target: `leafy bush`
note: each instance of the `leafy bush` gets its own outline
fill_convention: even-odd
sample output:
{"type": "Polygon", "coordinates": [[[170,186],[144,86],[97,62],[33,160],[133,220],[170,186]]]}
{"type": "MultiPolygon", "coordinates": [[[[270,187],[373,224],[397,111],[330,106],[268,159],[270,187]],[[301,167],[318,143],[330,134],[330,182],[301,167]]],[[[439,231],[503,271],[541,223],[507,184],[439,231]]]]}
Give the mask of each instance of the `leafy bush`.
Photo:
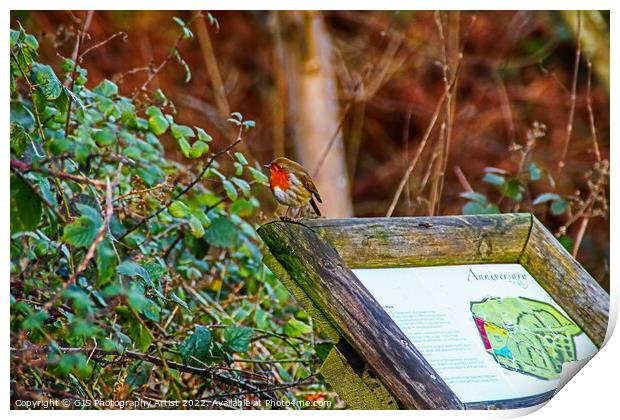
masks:
{"type": "Polygon", "coordinates": [[[517,158],[517,170],[512,172],[500,168],[486,167],[482,181],[497,191],[499,198],[496,203],[490,200],[487,195],[472,190],[459,194],[468,201],[463,206],[463,214],[492,214],[501,212],[500,205],[508,212],[528,211],[543,216],[548,212],[552,215],[564,217],[565,221],[556,232],[556,236],[563,246],[575,254],[583,233],[577,235],[579,240],[575,242],[567,233],[568,228],[580,219],[585,220],[597,217],[608,217],[609,210],[606,195],[606,188],[609,182],[609,161],[601,160],[594,163],[592,169],[585,173],[588,191],[582,198],[579,191],[572,195],[561,195],[556,192],[556,181],[550,171],[538,165],[533,158],[533,151],[537,142],[546,136],[546,126],[535,121],[528,132],[524,144],[514,144],[510,150],[517,158]],[[545,183],[548,191],[532,197],[531,191],[535,183],[545,183]]]}
{"type": "MultiPolygon", "coordinates": [[[[225,147],[216,148],[207,130],[178,124],[172,103],[158,90],[145,101],[121,96],[117,84],[105,79],[91,90],[87,87],[88,71],[79,64],[65,57],[58,75],[50,65],[37,62],[38,39],[19,28],[10,32],[11,114],[11,335],[12,397],[25,399],[41,394],[79,399],[154,399],[221,398],[232,392],[273,399],[276,394],[268,389],[275,384],[283,396],[295,398],[286,388],[311,380],[315,360],[307,314],[291,305],[288,293],[262,264],[261,245],[253,223],[261,207],[256,195],[268,179],[240,151],[232,152],[255,123],[234,112],[229,120],[238,136],[225,147]],[[166,159],[162,142],[172,140],[189,162],[185,164],[166,159]]],[[[178,18],[183,40],[192,36],[188,26],[178,18]]],[[[172,55],[187,68],[175,47],[172,55]]]]}

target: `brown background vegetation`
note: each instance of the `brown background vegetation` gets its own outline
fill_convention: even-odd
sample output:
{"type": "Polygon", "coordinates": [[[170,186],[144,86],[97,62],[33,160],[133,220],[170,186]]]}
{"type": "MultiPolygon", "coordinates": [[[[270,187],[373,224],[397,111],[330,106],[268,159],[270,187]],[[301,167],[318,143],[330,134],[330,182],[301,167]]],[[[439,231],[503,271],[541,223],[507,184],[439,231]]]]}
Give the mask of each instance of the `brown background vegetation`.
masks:
{"type": "MultiPolygon", "coordinates": [[[[445,88],[441,63],[445,54],[450,72],[455,73],[459,49],[463,49],[452,105],[452,128],[446,163],[445,182],[439,199],[433,197],[433,184],[441,181],[439,162],[443,157],[441,124],[437,124],[395,210],[394,215],[459,214],[466,201],[458,195],[466,188],[453,171],[457,166],[474,190],[485,194],[504,211],[513,210],[492,186],[481,182],[485,166],[516,172],[519,161],[511,146],[526,143],[526,136],[534,121],[547,125],[546,135],[538,141],[531,157],[539,166],[555,173],[566,138],[571,106],[571,89],[576,53],[575,36],[559,12],[477,12],[468,12],[439,14],[445,33],[441,36],[435,12],[314,12],[310,13],[214,11],[220,30],[198,18],[192,27],[195,37],[181,43],[179,49],[192,71],[192,80],[185,84],[185,71],[173,60],[157,75],[151,87],[160,87],[176,106],[178,123],[210,128],[216,142],[226,142],[226,119],[231,108],[258,122],[247,143],[248,155],[264,164],[281,153],[315,167],[331,138],[306,138],[299,130],[310,116],[326,125],[318,133],[341,127],[329,159],[319,172],[321,190],[340,189],[343,206],[327,207],[326,215],[384,216],[400,181],[433,116],[437,103],[445,88]],[[303,97],[305,77],[324,77],[322,105],[310,107],[303,97]],[[321,60],[321,48],[327,44],[330,74],[321,60]],[[299,58],[291,52],[301,45],[299,58]],[[300,72],[295,59],[305,66],[300,72]],[[329,91],[329,78],[336,81],[329,91]]],[[[83,64],[88,71],[91,88],[107,77],[118,82],[122,95],[131,95],[148,77],[148,68],[161,62],[179,37],[179,27],[171,19],[175,15],[189,22],[192,12],[110,11],[95,13],[89,27],[88,47],[118,32],[124,33],[87,55],[83,64]]],[[[583,52],[577,71],[574,123],[564,169],[556,187],[544,181],[530,184],[530,199],[551,190],[565,196],[588,193],[585,175],[595,161],[588,109],[588,55],[583,52]]],[[[61,55],[70,58],[82,12],[13,12],[12,27],[18,20],[28,32],[39,36],[41,60],[59,66],[61,55]]],[[[607,290],[609,277],[609,218],[596,216],[589,223],[577,257],[607,290]]],[[[609,95],[603,69],[594,67],[590,97],[601,157],[609,160],[609,95]]],[[[537,209],[537,214],[551,231],[556,231],[568,218],[537,209]]],[[[172,157],[183,159],[171,141],[166,147],[172,157]]],[[[579,223],[568,228],[568,234],[575,238],[579,223]]],[[[527,202],[519,210],[530,211],[527,202]]],[[[272,200],[266,190],[264,200],[272,200]]]]}

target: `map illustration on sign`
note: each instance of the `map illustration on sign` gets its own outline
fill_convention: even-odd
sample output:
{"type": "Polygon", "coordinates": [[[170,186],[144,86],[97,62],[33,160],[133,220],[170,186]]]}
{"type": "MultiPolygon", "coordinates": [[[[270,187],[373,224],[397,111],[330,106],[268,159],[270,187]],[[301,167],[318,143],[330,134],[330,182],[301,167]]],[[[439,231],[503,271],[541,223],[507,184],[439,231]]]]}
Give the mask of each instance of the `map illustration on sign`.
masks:
{"type": "Polygon", "coordinates": [[[558,379],[562,372],[562,364],[576,360],[576,350],[573,337],[581,333],[581,329],[549,303],[521,297],[485,298],[482,302],[471,302],[471,312],[486,351],[504,368],[543,379],[558,379]]]}

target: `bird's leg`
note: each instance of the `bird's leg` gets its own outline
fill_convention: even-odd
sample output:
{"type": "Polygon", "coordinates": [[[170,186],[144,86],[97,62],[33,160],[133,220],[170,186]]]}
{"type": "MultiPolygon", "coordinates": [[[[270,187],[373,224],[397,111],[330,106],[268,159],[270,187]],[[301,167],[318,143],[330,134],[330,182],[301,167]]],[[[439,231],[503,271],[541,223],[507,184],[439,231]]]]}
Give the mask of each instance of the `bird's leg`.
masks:
{"type": "Polygon", "coordinates": [[[291,220],[288,216],[288,214],[290,210],[290,206],[287,206],[287,209],[284,215],[279,218],[284,221],[291,220]]]}

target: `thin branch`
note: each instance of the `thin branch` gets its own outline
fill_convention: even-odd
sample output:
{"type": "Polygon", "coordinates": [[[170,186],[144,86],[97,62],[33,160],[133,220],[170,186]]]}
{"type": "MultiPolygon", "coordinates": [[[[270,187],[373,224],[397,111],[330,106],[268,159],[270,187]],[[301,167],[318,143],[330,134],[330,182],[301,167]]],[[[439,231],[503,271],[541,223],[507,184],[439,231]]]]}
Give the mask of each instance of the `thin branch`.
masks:
{"type": "Polygon", "coordinates": [[[594,120],[594,116],[593,112],[591,96],[591,89],[592,63],[588,60],[587,64],[588,64],[587,92],[587,105],[589,120],[590,128],[592,139],[594,152],[597,162],[601,162],[601,156],[597,138],[597,132],[594,120]]]}
{"type": "Polygon", "coordinates": [[[456,165],[453,169],[454,172],[461,185],[466,192],[472,192],[474,191],[464,174],[460,167],[456,165]]]}
{"type": "Polygon", "coordinates": [[[126,33],[122,31],[120,31],[110,36],[104,40],[99,42],[100,43],[95,44],[88,48],[83,52],[79,55],[79,61],[82,62],[83,58],[89,53],[98,48],[99,48],[108,43],[117,37],[122,36],[124,41],[127,41],[128,38],[126,33]]]}
{"type": "Polygon", "coordinates": [[[592,201],[587,208],[579,226],[571,252],[572,256],[576,258],[581,244],[589,223],[590,218],[587,214],[591,212],[593,205],[592,201]]]}
{"type": "Polygon", "coordinates": [[[581,44],[580,40],[581,32],[581,11],[576,11],[577,15],[576,45],[575,60],[572,81],[570,99],[571,102],[568,121],[566,129],[566,135],[562,147],[555,178],[556,184],[559,183],[562,171],[565,165],[565,161],[569,146],[573,128],[574,115],[576,106],[576,89],[579,65],[581,53],[581,44]]]}
{"type": "Polygon", "coordinates": [[[10,167],[16,169],[23,173],[32,171],[51,177],[69,180],[79,183],[90,184],[98,188],[105,188],[106,183],[101,181],[80,176],[50,169],[42,167],[36,167],[30,164],[14,159],[10,159],[10,167]]]}
{"type": "MultiPolygon", "coordinates": [[[[182,372],[188,373],[214,379],[232,386],[245,390],[244,394],[255,394],[260,397],[267,400],[276,400],[275,396],[271,391],[274,389],[262,389],[248,382],[217,371],[219,367],[200,368],[171,361],[166,361],[168,368],[182,372]]],[[[130,350],[120,353],[114,350],[107,351],[102,348],[71,348],[61,347],[59,350],[66,353],[88,353],[92,352],[98,356],[116,355],[120,357],[116,359],[112,363],[118,363],[124,358],[139,360],[153,364],[157,366],[164,367],[164,361],[158,357],[130,350]]],[[[11,352],[26,352],[30,351],[39,352],[47,352],[46,348],[33,346],[25,348],[11,348],[11,352]]],[[[281,384],[278,389],[294,386],[298,383],[292,383],[290,384],[281,384]]]]}
{"type": "MultiPolygon", "coordinates": [[[[70,84],[68,88],[70,92],[73,92],[77,73],[80,50],[88,28],[90,25],[94,11],[90,9],[83,18],[81,28],[78,33],[72,57],[74,64],[71,76],[70,84]]],[[[68,136],[71,117],[71,113],[73,100],[70,95],[67,110],[67,115],[65,125],[65,138],[68,136]]]]}

